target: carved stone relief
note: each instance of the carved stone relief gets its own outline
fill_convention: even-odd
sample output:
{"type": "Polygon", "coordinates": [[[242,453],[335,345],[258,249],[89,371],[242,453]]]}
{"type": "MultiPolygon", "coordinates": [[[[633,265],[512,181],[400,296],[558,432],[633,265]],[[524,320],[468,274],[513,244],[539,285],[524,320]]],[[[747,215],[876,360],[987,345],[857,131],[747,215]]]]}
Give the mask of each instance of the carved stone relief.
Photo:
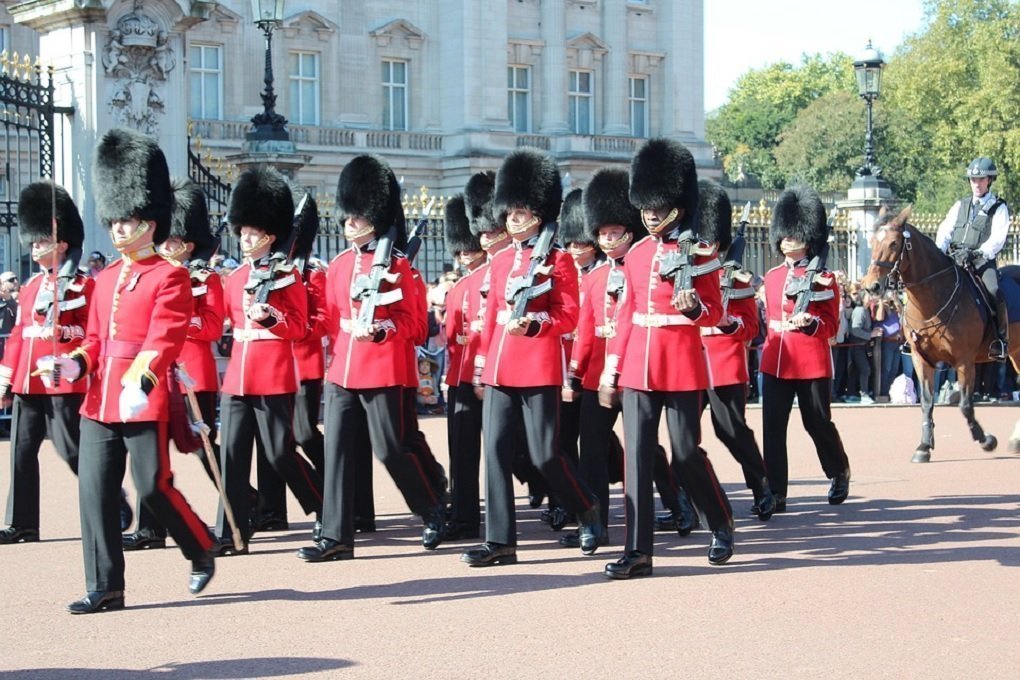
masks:
{"type": "Polygon", "coordinates": [[[158,134],[159,121],[158,116],[164,113],[165,103],[162,94],[168,75],[176,66],[176,57],[169,43],[169,32],[163,29],[157,21],[142,11],[142,0],[135,0],[133,11],[121,18],[110,32],[102,57],[102,63],[110,82],[108,103],[112,114],[124,125],[152,135],[158,134]]]}

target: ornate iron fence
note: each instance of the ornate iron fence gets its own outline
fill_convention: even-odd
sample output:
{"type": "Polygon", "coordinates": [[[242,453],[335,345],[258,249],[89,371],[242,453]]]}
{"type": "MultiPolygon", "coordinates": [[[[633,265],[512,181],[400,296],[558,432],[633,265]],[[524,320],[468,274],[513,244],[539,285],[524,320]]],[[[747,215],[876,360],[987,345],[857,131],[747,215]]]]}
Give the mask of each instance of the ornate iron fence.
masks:
{"type": "Polygon", "coordinates": [[[18,198],[23,187],[41,178],[54,179],[54,117],[57,110],[54,103],[53,67],[44,68],[37,58],[34,64],[28,55],[21,57],[3,52],[0,56],[0,250],[0,261],[5,269],[11,269],[20,273],[22,279],[28,275],[30,263],[21,250],[17,237],[17,208],[18,198]]]}

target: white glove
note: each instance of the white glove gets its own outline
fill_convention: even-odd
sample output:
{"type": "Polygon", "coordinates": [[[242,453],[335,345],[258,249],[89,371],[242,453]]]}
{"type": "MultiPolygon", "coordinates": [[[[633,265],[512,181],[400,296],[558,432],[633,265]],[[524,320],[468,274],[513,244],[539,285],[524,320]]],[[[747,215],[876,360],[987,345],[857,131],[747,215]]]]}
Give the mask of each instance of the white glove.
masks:
{"type": "Polygon", "coordinates": [[[123,386],[119,398],[119,415],[121,420],[125,422],[129,421],[136,417],[147,407],[149,402],[148,397],[144,391],[139,387],[135,386],[123,386]]]}
{"type": "Polygon", "coordinates": [[[60,376],[61,380],[72,382],[76,380],[80,377],[80,366],[78,362],[68,357],[56,357],[52,355],[46,355],[37,360],[35,374],[39,376],[45,387],[50,390],[53,386],[53,382],[52,378],[55,368],[59,367],[60,376]]]}

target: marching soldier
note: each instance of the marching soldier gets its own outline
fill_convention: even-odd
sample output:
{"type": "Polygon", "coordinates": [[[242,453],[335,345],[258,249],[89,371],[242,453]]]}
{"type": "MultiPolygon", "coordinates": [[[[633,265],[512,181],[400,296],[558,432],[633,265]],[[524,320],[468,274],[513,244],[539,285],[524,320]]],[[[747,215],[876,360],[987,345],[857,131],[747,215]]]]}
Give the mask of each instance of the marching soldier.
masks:
{"type": "Polygon", "coordinates": [[[836,333],[839,323],[839,292],[835,277],[826,270],[812,271],[809,259],[823,252],[827,236],[825,208],[816,192],[806,187],[795,187],[781,193],[774,210],[769,237],[776,252],[784,255],[784,262],[765,274],[765,295],[768,330],[761,356],[764,460],[778,513],[786,510],[788,483],[787,429],[793,400],[797,399],[802,420],[814,443],[822,469],[831,482],[828,498],[830,504],[841,504],[849,494],[850,466],[841,438],[831,418],[830,406],[832,367],[829,339],[836,333]],[[795,314],[795,305],[800,294],[809,296],[806,310],[795,314]]]}
{"type": "Polygon", "coordinates": [[[630,248],[624,269],[626,290],[599,388],[605,399],[615,396],[617,384],[622,387],[626,459],[627,535],[625,553],[618,561],[605,565],[605,575],[614,579],[627,579],[652,573],[654,506],[652,496],[652,473],[660,414],[665,409],[674,465],[695,505],[706,515],[713,537],[708,556],[710,564],[724,564],[733,553],[733,520],[729,502],[700,443],[701,394],[709,385],[709,371],[701,343],[700,328],[716,326],[721,316],[719,262],[712,245],[697,239],[697,181],[694,158],[686,147],[664,138],[647,141],[631,161],[630,202],[641,211],[643,222],[651,235],[630,248]]]}
{"type": "MultiPolygon", "coordinates": [[[[174,204],[169,235],[158,247],[158,253],[168,260],[187,267],[191,280],[193,310],[188,326],[188,333],[177,362],[194,382],[193,386],[203,421],[210,426],[215,425],[219,383],[218,372],[211,345],[222,336],[224,309],[222,280],[208,264],[218,248],[218,240],[211,230],[205,195],[199,186],[187,179],[172,180],[174,204]]],[[[122,536],[124,551],[165,548],[166,530],[144,504],[139,503],[137,531],[122,536]]],[[[215,480],[210,465],[219,465],[215,429],[209,431],[215,459],[211,461],[202,447],[195,451],[210,478],[215,480]]],[[[184,385],[178,385],[177,389],[184,391],[184,385]]]]}
{"type": "Polygon", "coordinates": [[[250,513],[250,477],[254,437],[259,436],[268,463],[284,479],[306,514],[322,513],[322,482],[313,468],[295,450],[293,428],[294,401],[298,386],[293,344],[307,334],[307,294],[297,267],[286,261],[293,238],[294,202],[287,180],[276,170],[267,166],[259,166],[243,171],[233,188],[227,217],[246,261],[227,277],[225,291],[226,311],[233,329],[234,343],[225,376],[221,401],[221,465],[225,494],[238,521],[245,545],[239,550],[233,544],[222,501],[217,520],[218,555],[247,554],[251,528],[244,520],[250,513]]]}
{"type": "Polygon", "coordinates": [[[65,354],[75,350],[84,339],[94,281],[76,270],[84,237],[84,228],[77,208],[65,189],[47,182],[36,182],[22,189],[18,203],[19,239],[41,270],[24,284],[18,299],[17,319],[7,340],[0,372],[0,393],[5,404],[9,404],[13,393],[11,429],[11,474],[7,508],[8,528],[0,530],[0,544],[39,541],[39,501],[40,488],[38,454],[47,430],[57,452],[74,473],[78,474],[80,416],[79,411],[89,381],[70,382],[65,379],[50,387],[32,373],[39,358],[54,354],[54,347],[65,354]],[[52,221],[55,217],[57,227],[57,241],[53,242],[52,221]]]}
{"type": "Polygon", "coordinates": [[[170,534],[192,565],[188,588],[194,595],[202,591],[214,575],[212,539],[206,526],[174,486],[169,457],[169,402],[175,389],[171,369],[185,341],[193,307],[188,271],[159,256],[154,248],[168,237],[173,198],[164,154],[151,139],[131,130],[115,129],[104,134],[97,149],[93,176],[99,220],[109,225],[111,238],[122,258],[97,274],[85,341],[68,356],[43,358],[37,364],[44,374],[59,370],[61,380],[75,381],[91,378],[81,411],[79,490],[87,594],[67,607],[75,615],[124,607],[124,561],[117,505],[129,452],[133,479],[141,501],[170,534]]]}
{"type": "Polygon", "coordinates": [[[465,186],[464,205],[471,240],[466,236],[453,238],[460,246],[460,264],[469,271],[448,294],[446,328],[451,354],[447,379],[454,396],[449,407],[448,431],[453,492],[452,517],[446,528],[448,539],[478,538],[480,534],[480,493],[479,484],[482,426],[482,403],[475,393],[472,383],[475,358],[479,350],[487,305],[490,297],[492,257],[510,245],[511,240],[504,224],[496,219],[492,207],[495,173],[487,171],[474,174],[465,186]],[[469,249],[475,247],[475,240],[483,256],[476,259],[469,249]],[[461,349],[454,355],[453,346],[461,349]]]}
{"type": "MultiPolygon", "coordinates": [[[[752,507],[760,520],[769,520],[775,509],[775,500],[770,489],[762,456],[754,436],[745,419],[747,385],[749,380],[747,362],[748,342],[758,334],[758,313],[750,274],[734,273],[724,306],[724,315],[715,327],[701,327],[702,339],[710,365],[712,386],[706,391],[714,432],[741,466],[747,488],[752,491],[754,502],[752,507]]],[[[724,188],[710,180],[700,180],[698,184],[701,238],[715,245],[721,255],[728,252],[732,242],[732,206],[724,188]]]]}
{"type": "Polygon", "coordinates": [[[391,169],[378,156],[360,155],[351,160],[338,178],[337,205],[343,217],[345,237],[352,246],[332,260],[327,276],[326,295],[329,326],[334,355],[326,376],[325,465],[325,492],[321,539],[297,552],[300,559],[311,562],[351,559],[354,555],[354,498],[359,430],[367,426],[372,449],[391,475],[411,510],[423,518],[423,547],[434,550],[443,539],[445,508],[419,458],[410,451],[401,440],[403,392],[406,381],[408,341],[418,334],[419,317],[413,306],[418,299],[408,260],[393,245],[405,226],[399,185],[391,169]]]}
{"type": "Polygon", "coordinates": [[[463,552],[461,560],[474,567],[515,563],[517,538],[511,468],[519,439],[516,432],[523,421],[529,455],[550,485],[552,491],[568,511],[577,515],[582,553],[593,554],[601,544],[603,531],[597,499],[577,476],[575,464],[561,452],[557,435],[561,390],[565,375],[562,357],[561,335],[576,328],[578,302],[577,271],[567,253],[551,248],[552,224],[559,215],[562,192],[560,173],[551,157],[535,150],[520,150],[510,153],[497,172],[493,209],[512,236],[514,248],[501,251],[491,262],[491,277],[484,325],[472,381],[479,393],[484,389],[483,422],[486,462],[486,543],[463,552]]]}

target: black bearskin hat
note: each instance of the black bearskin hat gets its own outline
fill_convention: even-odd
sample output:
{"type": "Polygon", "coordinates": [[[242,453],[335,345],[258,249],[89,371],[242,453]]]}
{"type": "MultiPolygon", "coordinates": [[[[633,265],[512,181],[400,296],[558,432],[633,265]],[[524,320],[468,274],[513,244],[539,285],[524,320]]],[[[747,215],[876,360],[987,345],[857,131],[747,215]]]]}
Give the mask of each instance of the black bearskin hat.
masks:
{"type": "Polygon", "coordinates": [[[697,229],[697,176],[695,160],[689,149],[678,142],[663,138],[655,138],[647,141],[639,148],[632,160],[630,172],[630,202],[640,210],[667,207],[684,209],[684,215],[677,225],[685,229],[697,229]]]}
{"type": "Polygon", "coordinates": [[[185,242],[193,243],[195,246],[190,259],[208,261],[215,253],[219,245],[218,239],[212,232],[205,193],[198,185],[186,178],[173,178],[172,185],[174,202],[169,237],[179,238],[185,242]]]}
{"type": "Polygon", "coordinates": [[[474,235],[470,228],[464,197],[461,193],[450,199],[446,204],[444,229],[446,246],[449,253],[455,258],[459,252],[478,252],[482,251],[478,236],[474,235]]]}
{"type": "Polygon", "coordinates": [[[28,249],[36,239],[52,237],[52,221],[55,215],[57,226],[57,240],[66,242],[70,248],[79,248],[84,242],[84,226],[77,207],[65,189],[48,181],[39,181],[26,186],[20,193],[18,205],[19,239],[23,247],[28,249]]]}
{"type": "Polygon", "coordinates": [[[290,183],[291,192],[295,205],[295,213],[302,207],[300,214],[295,214],[292,223],[299,232],[294,239],[291,255],[293,260],[307,263],[314,249],[320,226],[320,219],[316,200],[313,195],[302,186],[294,182],[290,183]]]}
{"type": "Polygon", "coordinates": [[[233,234],[238,237],[242,227],[247,226],[263,230],[268,234],[276,236],[275,250],[290,236],[293,227],[294,213],[294,200],[288,181],[285,176],[271,166],[263,164],[245,169],[239,176],[230,195],[227,217],[233,234]]]}
{"type": "Polygon", "coordinates": [[[590,238],[597,243],[599,228],[604,225],[621,225],[634,235],[634,242],[648,234],[642,222],[640,211],[632,205],[629,199],[629,171],[619,168],[604,168],[597,171],[592,177],[584,191],[584,204],[587,226],[590,238]]]}
{"type": "Polygon", "coordinates": [[[813,255],[820,253],[827,237],[826,230],[826,213],[825,208],[819,196],[812,188],[805,186],[797,186],[784,190],[780,195],[774,208],[770,230],[770,240],[776,253],[780,253],[780,243],[785,236],[801,240],[807,243],[809,251],[813,255]]]}
{"type": "Polygon", "coordinates": [[[728,250],[732,242],[732,204],[724,188],[715,181],[707,179],[698,180],[699,210],[699,237],[705,241],[718,243],[719,252],[724,253],[728,250]]]}
{"type": "Polygon", "coordinates": [[[534,149],[519,149],[512,152],[505,158],[498,171],[496,177],[493,204],[493,211],[499,223],[505,224],[507,213],[512,209],[518,207],[527,208],[541,217],[544,223],[556,221],[559,215],[562,198],[562,184],[559,170],[554,160],[547,153],[534,149]]]}
{"type": "Polygon", "coordinates": [[[559,228],[557,234],[558,240],[565,246],[573,243],[595,245],[586,228],[586,224],[583,201],[583,193],[581,189],[574,189],[567,194],[562,203],[559,220],[559,228]]]}
{"type": "Polygon", "coordinates": [[[474,174],[468,181],[465,187],[465,206],[472,234],[479,236],[484,233],[498,232],[504,229],[505,223],[497,220],[493,212],[493,198],[496,174],[492,171],[485,171],[474,174]]]}
{"type": "Polygon", "coordinates": [[[122,128],[114,128],[104,134],[97,147],[93,175],[98,219],[108,227],[115,220],[136,217],[142,220],[152,220],[156,224],[153,234],[154,244],[162,243],[169,234],[173,200],[168,167],[164,154],[154,140],[138,132],[122,128]]]}
{"type": "MultiPolygon", "coordinates": [[[[402,237],[398,234],[398,242],[402,240],[406,247],[406,229],[399,183],[389,165],[379,156],[365,154],[354,157],[342,170],[338,182],[336,201],[341,223],[348,217],[359,216],[368,220],[373,226],[378,237],[384,235],[391,226],[396,226],[402,237]]],[[[397,249],[403,249],[400,244],[396,243],[397,249]]]]}

